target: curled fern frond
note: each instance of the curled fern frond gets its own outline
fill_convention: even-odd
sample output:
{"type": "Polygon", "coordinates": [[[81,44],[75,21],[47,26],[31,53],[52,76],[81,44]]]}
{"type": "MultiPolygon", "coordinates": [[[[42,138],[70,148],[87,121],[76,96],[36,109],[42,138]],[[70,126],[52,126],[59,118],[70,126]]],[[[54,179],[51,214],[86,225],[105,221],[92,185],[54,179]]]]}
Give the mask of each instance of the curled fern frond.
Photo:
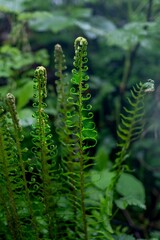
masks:
{"type": "Polygon", "coordinates": [[[87,40],[81,37],[78,37],[75,41],[75,54],[74,61],[73,66],[74,64],[74,68],[72,71],[73,76],[71,80],[72,84],[72,87],[70,91],[70,95],[69,102],[73,105],[75,109],[71,115],[73,115],[68,120],[72,119],[72,125],[70,125],[70,121],[68,121],[68,126],[77,128],[77,132],[75,135],[80,138],[81,138],[83,150],[89,148],[94,147],[96,143],[96,138],[97,132],[96,132],[94,124],[92,120],[93,118],[93,114],[91,111],[92,107],[90,104],[86,105],[86,101],[90,100],[91,96],[92,95],[88,92],[89,88],[89,84],[85,82],[89,80],[89,76],[86,73],[86,72],[88,68],[86,64],[88,62],[87,53],[87,40]],[[92,140],[90,145],[87,147],[85,140],[92,140]],[[77,110],[79,114],[78,119],[76,119],[75,114],[77,110]]]}
{"type": "Polygon", "coordinates": [[[38,231],[36,222],[32,207],[32,203],[31,202],[27,179],[26,178],[26,171],[25,167],[24,154],[28,149],[26,148],[22,148],[22,144],[21,144],[24,137],[22,133],[22,128],[20,125],[18,116],[15,103],[15,97],[10,93],[9,92],[6,96],[6,103],[12,120],[13,126],[13,136],[15,140],[15,145],[17,149],[18,160],[21,171],[22,176],[23,180],[24,189],[24,193],[27,207],[28,207],[31,219],[32,226],[34,233],[35,231],[36,239],[40,239],[38,237],[38,231]]]}
{"type": "Polygon", "coordinates": [[[15,101],[15,97],[10,93],[9,92],[6,96],[6,101],[8,108],[9,111],[11,115],[12,121],[14,125],[15,131],[15,135],[16,139],[18,137],[20,141],[22,138],[23,140],[22,130],[21,126],[20,126],[18,117],[16,109],[15,101]],[[17,134],[18,136],[16,136],[17,134]]]}
{"type": "Polygon", "coordinates": [[[32,134],[34,147],[33,150],[36,160],[38,169],[34,169],[40,173],[32,176],[34,180],[36,188],[34,188],[35,193],[37,188],[37,194],[38,196],[42,190],[42,199],[45,199],[39,204],[41,204],[45,214],[45,220],[48,227],[46,235],[52,239],[56,237],[57,232],[56,231],[57,227],[56,205],[57,202],[56,193],[58,193],[58,186],[57,188],[58,180],[58,173],[56,169],[56,162],[55,160],[56,148],[53,141],[50,127],[48,123],[48,116],[45,112],[46,105],[44,101],[47,95],[46,85],[47,83],[47,76],[45,67],[40,66],[35,70],[34,86],[35,92],[34,97],[34,101],[33,105],[37,110],[33,116],[36,120],[36,123],[31,134],[32,134]]]}
{"type": "Polygon", "coordinates": [[[0,166],[1,170],[0,175],[0,199],[2,211],[6,217],[6,220],[8,225],[8,229],[10,232],[13,239],[23,239],[23,232],[18,212],[18,207],[20,210],[22,206],[18,203],[20,203],[20,199],[22,200],[24,196],[23,195],[19,196],[18,194],[23,188],[23,183],[21,180],[21,173],[18,162],[17,150],[15,147],[14,140],[11,133],[10,129],[11,125],[12,124],[8,122],[9,115],[4,112],[6,111],[3,107],[1,107],[0,112],[0,166]]]}
{"type": "Polygon", "coordinates": [[[125,108],[124,107],[124,112],[121,116],[121,122],[118,128],[117,134],[120,140],[118,144],[119,149],[115,162],[113,166],[113,170],[115,173],[108,188],[107,189],[106,193],[106,197],[108,200],[107,202],[108,216],[112,216],[112,208],[115,188],[118,181],[122,173],[128,168],[126,164],[126,160],[128,157],[128,150],[130,146],[131,143],[136,140],[141,134],[143,130],[144,123],[143,119],[144,115],[144,97],[147,91],[147,89],[153,90],[153,85],[144,83],[138,83],[131,91],[131,98],[128,98],[129,107],[125,108]]]}
{"type": "Polygon", "coordinates": [[[85,202],[86,198],[85,194],[86,182],[85,170],[90,165],[88,160],[92,158],[89,155],[89,150],[95,146],[97,133],[95,129],[95,125],[93,122],[93,114],[91,110],[92,106],[86,102],[91,99],[91,95],[89,92],[89,86],[87,82],[89,78],[86,72],[88,68],[86,64],[88,60],[87,57],[87,40],[81,37],[80,37],[75,40],[75,45],[74,68],[72,71],[72,75],[70,93],[68,99],[70,109],[67,113],[66,125],[67,129],[67,133],[69,136],[69,142],[67,143],[68,155],[66,159],[67,165],[69,170],[68,181],[71,186],[70,197],[69,197],[71,204],[73,212],[73,219],[76,232],[73,238],[89,240],[88,232],[86,206],[85,202]]]}
{"type": "MultiPolygon", "coordinates": [[[[132,141],[136,140],[139,137],[143,130],[143,126],[144,108],[144,103],[143,101],[145,93],[144,90],[144,85],[141,83],[136,85],[136,87],[133,87],[133,90],[131,90],[131,97],[133,98],[128,98],[129,106],[130,104],[130,109],[126,108],[124,108],[125,113],[121,115],[121,123],[118,128],[117,135],[119,136],[120,140],[119,144],[117,145],[121,148],[117,154],[118,158],[117,156],[116,163],[117,161],[118,165],[122,165],[124,159],[128,149],[132,141]]],[[[115,168],[117,167],[115,163],[115,168]]]]}
{"type": "Polygon", "coordinates": [[[55,63],[55,68],[56,70],[55,75],[56,75],[58,79],[56,80],[57,100],[57,114],[55,123],[56,129],[57,134],[58,132],[59,143],[60,147],[59,148],[60,155],[62,159],[65,157],[66,153],[66,145],[68,142],[68,137],[66,123],[67,116],[67,112],[70,111],[69,105],[67,101],[67,100],[69,96],[69,83],[67,77],[67,76],[64,72],[67,68],[65,62],[66,64],[65,56],[63,52],[62,47],[58,44],[56,44],[55,47],[54,51],[55,63]]]}
{"type": "Polygon", "coordinates": [[[64,70],[68,69],[67,68],[66,65],[66,61],[65,56],[62,49],[61,45],[57,44],[56,43],[54,51],[55,67],[56,71],[55,74],[58,78],[61,81],[63,78],[64,73],[63,75],[64,70]]]}

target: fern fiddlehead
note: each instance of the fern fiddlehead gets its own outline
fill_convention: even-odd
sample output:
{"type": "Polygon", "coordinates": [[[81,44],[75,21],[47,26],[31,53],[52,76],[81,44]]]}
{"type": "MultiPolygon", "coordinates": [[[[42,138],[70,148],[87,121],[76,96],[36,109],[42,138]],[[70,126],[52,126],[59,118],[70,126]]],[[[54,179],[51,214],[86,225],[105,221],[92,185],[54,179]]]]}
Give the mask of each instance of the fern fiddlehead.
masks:
{"type": "Polygon", "coordinates": [[[125,114],[121,114],[121,123],[119,126],[117,133],[119,137],[121,140],[118,145],[120,148],[119,152],[117,154],[116,162],[114,166],[115,169],[120,167],[123,168],[123,163],[127,157],[128,157],[127,152],[131,143],[136,140],[140,136],[143,131],[144,123],[143,119],[144,115],[144,96],[149,92],[153,92],[154,90],[154,84],[153,80],[149,80],[146,82],[137,84],[135,88],[134,86],[132,91],[131,89],[131,95],[132,99],[128,97],[128,101],[131,109],[125,108],[124,106],[125,114]]]}
{"type": "Polygon", "coordinates": [[[36,159],[38,163],[40,172],[39,176],[41,179],[39,183],[36,183],[43,193],[42,196],[42,200],[41,204],[43,205],[46,222],[48,226],[48,236],[52,239],[56,238],[57,233],[56,231],[57,227],[56,225],[57,217],[55,213],[56,211],[56,194],[58,191],[56,184],[57,184],[57,175],[55,165],[56,165],[55,158],[55,147],[53,143],[51,131],[50,127],[48,123],[48,116],[44,110],[46,106],[43,100],[47,97],[47,92],[46,88],[47,80],[46,69],[41,66],[35,70],[34,87],[35,91],[34,98],[34,102],[33,106],[38,109],[33,116],[36,120],[36,124],[33,129],[32,134],[34,146],[33,150],[36,159]]]}
{"type": "Polygon", "coordinates": [[[13,130],[14,128],[13,134],[15,141],[15,145],[17,149],[17,153],[20,167],[22,175],[24,188],[24,192],[26,200],[26,203],[28,207],[31,219],[32,227],[36,235],[36,239],[40,239],[38,237],[38,231],[35,217],[33,211],[29,190],[27,181],[26,176],[25,161],[24,163],[23,154],[29,149],[23,148],[21,143],[24,137],[22,133],[22,129],[19,123],[19,121],[15,103],[15,97],[10,93],[9,92],[6,96],[6,105],[7,103],[9,113],[10,113],[13,125],[13,130]]]}
{"type": "MultiPolygon", "coordinates": [[[[63,159],[64,159],[67,154],[66,144],[68,143],[69,139],[68,140],[69,137],[67,133],[67,128],[66,123],[67,117],[67,113],[70,109],[67,100],[69,96],[69,83],[67,78],[67,74],[64,71],[67,69],[66,64],[65,56],[63,52],[62,47],[58,44],[56,44],[55,47],[54,51],[55,63],[55,70],[56,70],[55,74],[58,79],[56,80],[57,100],[57,115],[55,123],[56,131],[58,133],[59,145],[60,143],[59,151],[61,159],[63,159]]],[[[63,164],[63,160],[62,161],[61,163],[63,164]]]]}
{"type": "Polygon", "coordinates": [[[9,229],[11,233],[13,239],[23,239],[22,228],[19,217],[17,208],[18,206],[19,199],[18,195],[19,189],[21,189],[23,185],[21,181],[21,177],[19,174],[17,150],[14,145],[14,140],[12,136],[10,131],[11,123],[8,123],[8,119],[7,115],[3,113],[4,111],[3,106],[0,110],[0,115],[1,113],[0,120],[0,162],[1,172],[0,191],[1,193],[0,200],[2,204],[6,217],[9,229]],[[16,185],[15,183],[16,180],[16,185]]]}
{"type": "Polygon", "coordinates": [[[75,189],[74,194],[74,205],[73,209],[75,210],[75,220],[77,236],[75,237],[79,237],[83,235],[83,239],[87,240],[89,237],[88,235],[87,218],[85,202],[85,169],[87,168],[90,157],[88,156],[87,152],[90,148],[95,146],[96,142],[96,134],[95,126],[92,120],[93,114],[91,111],[91,105],[86,103],[91,97],[90,93],[88,93],[89,86],[87,82],[89,78],[86,73],[87,69],[88,69],[86,64],[88,60],[87,57],[87,43],[86,39],[80,37],[75,40],[75,47],[74,68],[72,72],[72,77],[71,81],[72,85],[70,91],[70,95],[68,101],[70,105],[72,110],[69,112],[67,112],[67,125],[70,137],[70,141],[68,145],[69,152],[71,152],[69,162],[72,166],[72,173],[70,173],[71,182],[74,184],[73,188],[75,189]],[[79,219],[78,219],[81,215],[81,223],[79,219]],[[81,205],[81,211],[78,210],[81,205]]]}
{"type": "Polygon", "coordinates": [[[116,185],[122,173],[127,169],[126,160],[129,157],[128,152],[131,142],[135,141],[140,136],[143,131],[144,121],[143,122],[144,112],[144,97],[147,92],[151,92],[154,91],[154,86],[153,82],[149,82],[144,83],[140,83],[135,86],[131,91],[131,95],[132,99],[128,98],[129,105],[130,107],[128,108],[124,107],[125,114],[121,114],[121,122],[118,128],[117,133],[120,139],[120,141],[118,144],[119,150],[117,154],[117,157],[113,166],[114,175],[108,188],[107,189],[106,193],[107,211],[107,215],[111,217],[113,215],[112,212],[112,208],[114,196],[114,193],[116,185]]]}

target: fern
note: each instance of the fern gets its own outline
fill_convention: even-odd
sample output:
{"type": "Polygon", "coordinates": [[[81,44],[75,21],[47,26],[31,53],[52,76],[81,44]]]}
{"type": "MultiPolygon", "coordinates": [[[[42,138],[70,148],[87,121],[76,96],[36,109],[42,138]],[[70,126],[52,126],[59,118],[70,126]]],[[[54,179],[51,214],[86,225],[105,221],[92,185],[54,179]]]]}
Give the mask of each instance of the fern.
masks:
{"type": "MultiPolygon", "coordinates": [[[[131,91],[131,97],[133,98],[128,98],[129,108],[124,107],[125,114],[121,114],[121,123],[118,128],[117,133],[120,139],[120,141],[118,144],[119,150],[117,154],[117,157],[113,166],[112,170],[114,171],[114,175],[108,188],[107,187],[106,196],[107,213],[108,217],[112,217],[113,215],[112,210],[114,197],[114,193],[116,185],[121,175],[124,171],[128,169],[128,167],[126,163],[126,160],[129,156],[128,151],[129,153],[129,148],[131,143],[136,140],[140,136],[143,131],[144,121],[143,122],[144,112],[144,97],[147,92],[151,92],[154,91],[154,86],[153,82],[151,82],[147,81],[147,82],[142,84],[142,83],[137,84],[131,91]]],[[[110,232],[112,232],[112,229],[110,229],[110,232]]]]}
{"type": "MultiPolygon", "coordinates": [[[[49,239],[55,239],[57,235],[58,218],[56,214],[57,202],[58,200],[57,195],[59,191],[58,186],[58,172],[56,163],[55,158],[55,154],[56,148],[54,145],[53,141],[50,127],[48,123],[48,116],[44,110],[46,106],[44,100],[47,95],[46,85],[47,81],[46,71],[44,67],[37,67],[35,72],[34,85],[35,92],[34,97],[34,102],[33,107],[38,109],[33,116],[36,120],[36,124],[33,128],[32,134],[34,146],[33,151],[35,156],[36,164],[37,169],[35,169],[38,173],[34,175],[34,179],[32,175],[32,177],[36,183],[37,189],[37,195],[43,200],[38,204],[41,204],[42,209],[44,215],[43,220],[47,227],[47,233],[45,237],[49,237],[49,239]],[[40,194],[42,190],[42,195],[40,194]]],[[[39,216],[41,219],[42,214],[40,211],[39,216]]],[[[34,195],[36,195],[36,191],[34,191],[34,195]]]]}
{"type": "Polygon", "coordinates": [[[14,132],[13,130],[13,135],[15,140],[15,144],[17,151],[18,162],[19,164],[23,180],[24,190],[24,192],[26,204],[29,210],[32,226],[32,228],[36,235],[36,239],[39,239],[38,235],[38,231],[36,222],[35,215],[34,215],[31,201],[30,196],[30,192],[28,187],[28,183],[26,178],[26,174],[25,163],[23,156],[26,151],[28,151],[28,149],[27,148],[23,148],[21,143],[24,137],[22,133],[22,129],[19,123],[19,120],[18,115],[16,109],[15,101],[15,97],[10,93],[9,92],[6,96],[6,102],[8,109],[8,113],[9,111],[12,120],[13,126],[14,132]]]}
{"type": "Polygon", "coordinates": [[[136,88],[134,86],[132,91],[131,89],[131,93],[132,99],[128,98],[128,101],[131,109],[124,107],[125,113],[126,114],[121,114],[121,124],[119,125],[117,133],[121,141],[118,145],[120,148],[119,152],[117,154],[116,162],[114,166],[115,169],[118,169],[121,165],[121,170],[124,166],[123,163],[128,155],[127,156],[128,149],[132,141],[136,140],[139,137],[143,130],[143,123],[144,109],[144,105],[143,101],[145,93],[144,90],[144,85],[140,83],[139,86],[137,83],[136,88]]]}
{"type": "Polygon", "coordinates": [[[24,200],[23,191],[23,183],[21,180],[21,173],[18,162],[18,158],[17,149],[15,146],[15,141],[12,134],[12,127],[10,115],[5,113],[5,109],[1,106],[0,115],[1,113],[0,122],[0,164],[1,169],[0,194],[0,199],[2,206],[2,211],[4,212],[9,228],[11,234],[13,239],[23,239],[22,233],[24,233],[22,227],[21,221],[19,217],[18,208],[22,210],[21,200],[24,200]],[[23,194],[19,195],[19,190],[23,194]]]}
{"type": "Polygon", "coordinates": [[[128,167],[126,161],[129,156],[129,148],[131,143],[136,140],[141,134],[143,130],[144,120],[143,122],[144,112],[144,97],[146,93],[154,91],[154,86],[153,82],[148,81],[145,83],[141,83],[136,85],[131,91],[131,98],[128,98],[129,107],[124,107],[124,112],[121,116],[121,122],[119,126],[117,132],[117,136],[118,134],[120,140],[118,144],[119,152],[118,150],[117,156],[113,165],[112,170],[113,171],[109,186],[107,188],[105,194],[101,199],[100,204],[99,211],[93,211],[94,219],[94,226],[97,222],[97,230],[99,239],[105,239],[114,240],[115,236],[114,231],[111,225],[111,220],[114,216],[113,211],[113,203],[116,198],[115,194],[116,188],[117,183],[121,175],[124,171],[128,170],[128,167]]]}
{"type": "MultiPolygon", "coordinates": [[[[57,97],[58,95],[57,102],[57,110],[58,116],[62,117],[62,115],[64,116],[66,111],[67,103],[67,99],[69,91],[69,84],[67,80],[67,75],[63,72],[67,69],[66,64],[65,56],[63,52],[62,47],[58,44],[56,44],[55,47],[54,51],[55,65],[55,70],[56,70],[55,74],[58,79],[57,78],[56,83],[57,97]]],[[[61,121],[61,125],[62,123],[61,118],[58,119],[61,121]]],[[[58,130],[58,125],[57,128],[58,130]]]]}
{"type": "Polygon", "coordinates": [[[55,74],[57,78],[56,82],[57,98],[57,114],[55,122],[56,131],[58,135],[58,162],[60,162],[61,168],[61,181],[63,186],[63,196],[61,195],[59,202],[59,206],[62,210],[60,214],[61,216],[61,235],[60,237],[65,239],[67,238],[71,239],[72,231],[74,231],[74,224],[72,220],[73,218],[73,212],[69,202],[74,202],[74,197],[70,197],[70,189],[72,193],[74,191],[72,179],[69,175],[73,170],[72,166],[67,159],[71,158],[72,154],[67,147],[70,141],[69,130],[66,123],[67,121],[67,112],[71,110],[71,108],[67,100],[69,96],[69,83],[66,72],[64,72],[67,68],[65,64],[66,60],[62,48],[59,44],[56,44],[54,49],[55,65],[55,70],[56,70],[55,74]],[[66,203],[68,207],[68,214],[64,218],[64,212],[66,207],[66,203]]]}
{"type": "Polygon", "coordinates": [[[55,70],[56,70],[55,74],[58,79],[56,80],[57,100],[57,114],[55,123],[56,131],[58,135],[59,145],[59,155],[61,159],[61,164],[63,164],[63,160],[68,155],[66,145],[69,141],[69,137],[68,130],[66,124],[67,116],[67,112],[70,111],[70,107],[67,101],[67,100],[69,96],[69,82],[67,78],[67,74],[63,73],[67,68],[65,62],[66,62],[64,53],[63,52],[62,48],[58,43],[57,45],[56,43],[54,52],[55,62],[55,70]]]}
{"type": "Polygon", "coordinates": [[[85,38],[80,37],[75,40],[75,47],[74,68],[72,72],[73,75],[71,81],[72,85],[70,91],[70,95],[68,99],[70,106],[71,111],[67,113],[67,127],[70,139],[69,143],[67,145],[68,151],[70,152],[69,157],[67,160],[67,166],[69,166],[69,181],[71,186],[70,199],[72,206],[73,211],[73,215],[76,234],[73,239],[88,239],[87,218],[85,200],[85,189],[86,185],[85,180],[85,171],[88,166],[89,160],[90,158],[86,151],[95,146],[96,142],[96,132],[94,124],[92,120],[93,114],[91,111],[91,105],[85,103],[92,97],[88,92],[89,86],[86,82],[88,81],[88,76],[86,75],[87,67],[86,65],[87,61],[87,42],[85,38]]]}
{"type": "Polygon", "coordinates": [[[143,128],[143,122],[144,108],[143,99],[146,93],[154,91],[154,85],[152,79],[145,83],[136,85],[131,92],[131,98],[128,98],[129,108],[124,108],[124,112],[121,116],[121,123],[118,129],[117,133],[120,139],[118,145],[119,149],[115,163],[112,169],[114,173],[110,184],[105,194],[97,205],[94,202],[90,203],[88,183],[90,180],[89,171],[92,167],[94,163],[94,159],[91,148],[95,147],[97,140],[97,134],[93,120],[92,106],[88,103],[91,99],[91,95],[89,89],[87,70],[87,40],[79,36],[75,41],[74,69],[72,71],[72,77],[70,83],[65,73],[66,67],[64,54],[60,45],[55,45],[55,59],[57,99],[57,114],[55,124],[57,136],[53,136],[51,132],[48,116],[45,110],[47,106],[45,102],[47,95],[47,78],[46,69],[41,66],[36,68],[34,79],[34,89],[35,93],[33,97],[34,101],[33,106],[35,112],[33,116],[35,120],[31,133],[33,145],[31,153],[31,159],[28,158],[29,151],[23,147],[23,136],[16,109],[14,96],[9,92],[4,101],[0,101],[0,174],[0,223],[4,230],[0,236],[4,239],[26,240],[28,239],[81,240],[114,239],[114,233],[109,220],[114,216],[112,212],[115,188],[118,181],[121,175],[127,168],[126,160],[128,156],[129,149],[131,142],[136,140],[142,132],[143,128]],[[53,143],[58,136],[58,147],[53,143]]]}

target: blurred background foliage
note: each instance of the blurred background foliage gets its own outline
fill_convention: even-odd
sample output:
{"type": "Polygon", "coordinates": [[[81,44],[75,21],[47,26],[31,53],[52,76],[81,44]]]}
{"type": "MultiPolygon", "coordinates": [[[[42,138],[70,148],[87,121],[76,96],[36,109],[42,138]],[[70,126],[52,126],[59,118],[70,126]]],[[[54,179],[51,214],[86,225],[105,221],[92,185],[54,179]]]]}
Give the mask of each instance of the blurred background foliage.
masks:
{"type": "MultiPolygon", "coordinates": [[[[68,72],[72,70],[73,48],[74,39],[80,35],[88,39],[90,85],[92,94],[92,102],[98,134],[98,144],[96,150],[96,167],[91,174],[95,191],[104,190],[108,183],[109,174],[108,170],[112,165],[116,150],[117,135],[116,130],[120,120],[120,112],[123,112],[123,106],[127,104],[126,98],[130,95],[130,89],[134,84],[145,81],[150,78],[155,80],[156,91],[145,98],[145,124],[144,131],[140,139],[131,146],[128,166],[134,171],[128,175],[124,175],[117,187],[117,196],[126,197],[131,188],[134,196],[138,196],[142,201],[128,208],[124,207],[124,201],[117,200],[116,205],[120,208],[114,220],[115,225],[125,227],[137,238],[160,239],[160,149],[159,145],[160,129],[160,93],[159,89],[160,79],[160,59],[159,55],[160,43],[160,0],[154,0],[75,0],[0,0],[0,92],[2,96],[7,92],[11,92],[16,96],[17,106],[21,121],[25,129],[26,140],[30,145],[30,137],[28,133],[32,123],[32,107],[33,85],[32,81],[34,68],[38,65],[47,67],[49,96],[47,102],[48,106],[47,110],[50,115],[51,124],[56,114],[56,99],[53,50],[56,43],[61,44],[67,59],[68,72]],[[138,210],[139,215],[135,210],[137,206],[142,208],[138,210]],[[97,184],[97,178],[101,180],[97,184]],[[146,211],[143,204],[145,201],[146,211]]],[[[126,203],[130,205],[131,200],[126,203]]]]}

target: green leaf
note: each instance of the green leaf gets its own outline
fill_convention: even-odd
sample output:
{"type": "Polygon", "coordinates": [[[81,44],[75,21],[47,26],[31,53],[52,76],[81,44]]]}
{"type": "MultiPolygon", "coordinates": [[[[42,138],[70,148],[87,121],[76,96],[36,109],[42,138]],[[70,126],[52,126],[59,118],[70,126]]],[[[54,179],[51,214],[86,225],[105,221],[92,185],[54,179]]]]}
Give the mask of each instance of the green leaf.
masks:
{"type": "Polygon", "coordinates": [[[131,23],[127,23],[124,27],[125,30],[132,33],[133,34],[139,37],[143,35],[145,36],[146,34],[146,27],[149,27],[151,25],[152,27],[153,23],[145,22],[129,22],[131,23]]]}
{"type": "Polygon", "coordinates": [[[114,143],[112,139],[110,138],[106,140],[110,141],[108,142],[107,143],[107,149],[105,144],[105,146],[103,145],[98,148],[95,158],[96,160],[96,169],[100,170],[100,171],[107,168],[107,167],[111,167],[110,156],[110,151],[111,149],[114,145],[114,143]]]}
{"type": "Polygon", "coordinates": [[[72,26],[74,25],[74,19],[64,15],[60,15],[55,12],[54,11],[54,15],[51,13],[43,11],[39,12],[38,11],[31,14],[27,15],[27,13],[22,15],[21,18],[22,19],[29,19],[29,26],[33,29],[41,32],[50,30],[51,31],[56,33],[62,30],[72,26]]]}
{"type": "Polygon", "coordinates": [[[42,49],[38,51],[34,54],[34,60],[35,62],[40,64],[41,66],[42,60],[43,58],[43,66],[47,66],[49,63],[49,56],[46,50],[47,49],[42,49]]]}
{"type": "Polygon", "coordinates": [[[108,187],[111,180],[114,174],[107,169],[100,171],[92,170],[91,173],[91,180],[93,184],[94,185],[98,188],[102,190],[104,190],[108,187]]]}
{"type": "Polygon", "coordinates": [[[109,46],[116,46],[120,47],[125,50],[128,50],[129,49],[134,45],[138,43],[138,39],[137,36],[134,35],[125,31],[122,28],[121,30],[117,30],[111,33],[107,34],[107,42],[109,46]],[[121,40],[121,41],[119,40],[120,38],[121,40]]]}
{"type": "Polygon", "coordinates": [[[16,91],[16,95],[18,99],[17,109],[19,110],[25,106],[29,101],[32,98],[33,94],[33,83],[34,82],[30,81],[28,82],[16,91]]]}
{"type": "Polygon", "coordinates": [[[15,1],[7,0],[1,0],[0,2],[0,6],[1,12],[6,12],[11,13],[9,12],[13,13],[11,12],[15,13],[14,12],[16,13],[22,11],[24,9],[23,2],[24,4],[24,0],[16,0],[16,3],[15,1]]]}
{"type": "Polygon", "coordinates": [[[143,23],[139,22],[132,22],[134,23],[129,23],[125,25],[122,29],[118,29],[106,35],[107,39],[107,43],[111,46],[117,46],[125,50],[128,50],[135,46],[136,44],[146,37],[147,32],[144,27],[149,26],[150,23],[144,22],[143,23]]]}
{"type": "Polygon", "coordinates": [[[144,205],[140,200],[139,200],[135,198],[132,196],[127,196],[129,197],[124,197],[119,199],[115,201],[116,205],[121,209],[126,209],[128,205],[135,206],[140,207],[138,208],[146,209],[145,203],[144,205]]]}
{"type": "Polygon", "coordinates": [[[106,35],[106,32],[110,32],[114,31],[116,27],[115,26],[113,23],[104,17],[100,16],[95,16],[97,17],[92,16],[92,18],[89,22],[87,21],[82,21],[78,20],[76,21],[76,25],[82,29],[86,33],[88,37],[93,38],[95,38],[99,36],[103,36],[106,35]]]}
{"type": "Polygon", "coordinates": [[[119,194],[123,196],[123,198],[116,200],[116,202],[117,206],[123,209],[124,209],[128,206],[126,205],[132,205],[137,206],[141,208],[145,209],[145,192],[143,184],[135,177],[133,175],[125,173],[123,173],[120,178],[117,184],[116,189],[119,194]]]}

